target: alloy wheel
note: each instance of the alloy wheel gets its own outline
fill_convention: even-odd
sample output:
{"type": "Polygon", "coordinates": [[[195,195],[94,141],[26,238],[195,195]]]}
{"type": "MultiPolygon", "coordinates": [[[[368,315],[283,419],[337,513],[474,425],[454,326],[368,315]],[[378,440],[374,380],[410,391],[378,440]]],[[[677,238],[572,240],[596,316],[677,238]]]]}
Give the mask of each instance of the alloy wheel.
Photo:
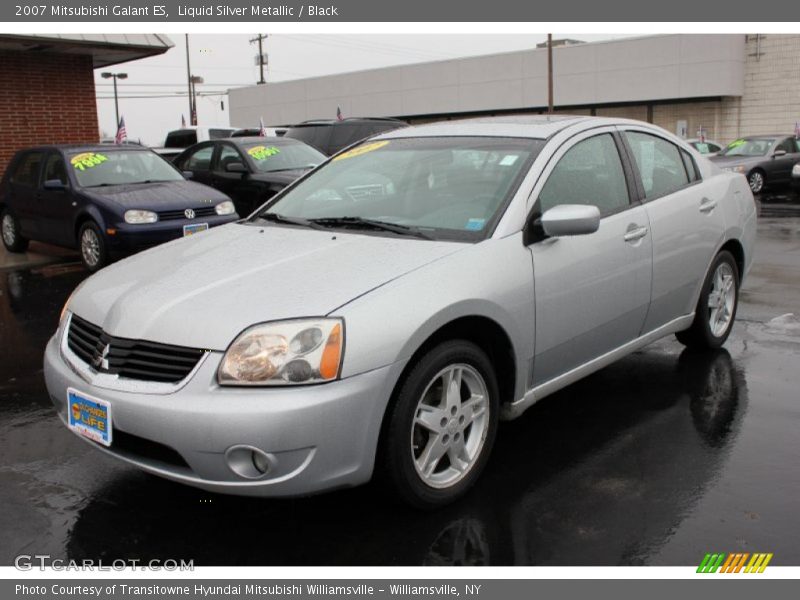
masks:
{"type": "Polygon", "coordinates": [[[2,235],[4,243],[9,247],[14,245],[16,240],[16,233],[15,224],[13,218],[10,214],[4,214],[2,221],[2,235]]]}
{"type": "Polygon", "coordinates": [[[712,334],[716,337],[723,336],[732,322],[736,299],[735,277],[732,267],[723,261],[718,266],[713,276],[711,288],[708,295],[709,325],[712,334]]]}
{"type": "Polygon", "coordinates": [[[93,267],[97,265],[100,259],[100,242],[95,231],[90,228],[86,228],[81,235],[81,251],[84,261],[88,266],[93,267]]]}
{"type": "Polygon", "coordinates": [[[411,449],[414,466],[419,476],[428,486],[439,489],[450,487],[462,480],[476,463],[482,451],[489,429],[490,406],[487,385],[480,373],[470,365],[460,363],[447,366],[435,375],[426,387],[417,405],[411,433],[411,449]]]}
{"type": "Polygon", "coordinates": [[[758,171],[752,172],[749,177],[749,184],[753,193],[760,193],[764,186],[764,177],[762,173],[758,171]]]}

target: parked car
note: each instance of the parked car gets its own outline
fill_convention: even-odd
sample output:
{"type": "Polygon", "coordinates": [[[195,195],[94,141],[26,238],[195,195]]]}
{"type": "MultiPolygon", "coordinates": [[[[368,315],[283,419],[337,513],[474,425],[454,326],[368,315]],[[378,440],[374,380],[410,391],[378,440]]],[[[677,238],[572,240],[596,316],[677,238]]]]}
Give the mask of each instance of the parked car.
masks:
{"type": "MultiPolygon", "coordinates": [[[[235,130],[231,136],[232,137],[254,137],[261,136],[261,128],[257,127],[255,128],[244,128],[235,130]]],[[[281,126],[279,127],[265,127],[266,137],[283,137],[288,130],[288,126],[281,126]]]]}
{"type": "Polygon", "coordinates": [[[723,149],[723,145],[715,141],[698,138],[693,138],[686,141],[690,145],[701,154],[708,156],[714,155],[723,149]]]}
{"type": "Polygon", "coordinates": [[[12,159],[0,184],[0,208],[3,243],[8,251],[25,252],[29,239],[80,250],[84,265],[91,271],[99,270],[117,255],[127,254],[238,219],[231,200],[219,191],[187,180],[169,163],[150,150],[140,146],[58,146],[52,145],[20,150],[12,159]]]}
{"type": "Polygon", "coordinates": [[[723,169],[745,175],[754,194],[760,193],[767,187],[776,188],[790,183],[792,167],[800,160],[800,146],[797,139],[792,135],[779,135],[752,136],[738,139],[730,143],[726,148],[710,159],[723,169]]]}
{"type": "Polygon", "coordinates": [[[500,418],[513,419],[544,397],[669,333],[693,348],[717,348],[725,342],[734,323],[740,286],[752,262],[756,227],[755,203],[745,178],[718,169],[678,138],[653,125],[635,121],[585,117],[524,116],[431,124],[386,133],[342,152],[281,193],[246,220],[129,259],[87,280],[69,299],[45,357],[46,386],[63,422],[95,447],[157,475],[216,492],[286,497],[363,484],[374,475],[415,507],[436,507],[465,494],[487,463],[500,418]],[[159,360],[140,363],[140,350],[159,360]]]}
{"type": "Polygon", "coordinates": [[[230,138],[237,128],[225,127],[188,126],[168,132],[164,144],[164,148],[187,148],[199,142],[217,139],[230,138]]]}
{"type": "Polygon", "coordinates": [[[238,137],[201,143],[186,150],[174,160],[174,164],[181,170],[188,179],[214,187],[232,198],[238,214],[247,215],[306,172],[328,158],[308,145],[293,139],[270,137],[238,137]]]}
{"type": "Polygon", "coordinates": [[[396,119],[384,118],[350,118],[339,121],[335,119],[327,120],[312,120],[291,126],[286,132],[284,136],[302,141],[317,149],[325,155],[330,156],[350,145],[376,134],[393,130],[408,125],[404,122],[396,119]]]}

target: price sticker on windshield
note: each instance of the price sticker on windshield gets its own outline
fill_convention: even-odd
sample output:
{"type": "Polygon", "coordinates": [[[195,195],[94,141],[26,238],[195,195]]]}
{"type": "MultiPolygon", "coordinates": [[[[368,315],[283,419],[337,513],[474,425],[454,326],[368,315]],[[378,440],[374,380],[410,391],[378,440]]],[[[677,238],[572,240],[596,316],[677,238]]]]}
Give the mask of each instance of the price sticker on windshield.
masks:
{"type": "Polygon", "coordinates": [[[74,168],[80,171],[83,171],[87,169],[93,168],[107,161],[108,157],[104,154],[92,152],[85,152],[75,156],[70,159],[70,162],[74,168]]]}
{"type": "Polygon", "coordinates": [[[727,148],[735,148],[742,145],[746,143],[746,140],[742,139],[737,139],[729,144],[727,148]]]}
{"type": "Polygon", "coordinates": [[[384,147],[389,144],[389,140],[385,140],[364,144],[347,151],[335,157],[332,161],[337,161],[362,155],[384,147]]]}
{"type": "Polygon", "coordinates": [[[248,154],[254,159],[260,161],[265,160],[271,157],[280,153],[280,151],[277,147],[273,146],[268,147],[262,146],[256,146],[247,150],[248,154]]]}

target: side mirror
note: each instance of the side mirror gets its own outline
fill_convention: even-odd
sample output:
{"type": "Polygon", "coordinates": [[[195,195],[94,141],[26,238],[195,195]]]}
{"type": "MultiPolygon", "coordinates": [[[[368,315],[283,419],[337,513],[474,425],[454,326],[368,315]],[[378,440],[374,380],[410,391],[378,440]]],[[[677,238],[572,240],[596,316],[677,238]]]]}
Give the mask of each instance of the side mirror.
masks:
{"type": "Polygon", "coordinates": [[[66,184],[60,180],[56,179],[52,179],[44,181],[43,187],[45,190],[54,191],[63,191],[67,189],[66,184]]]}
{"type": "Polygon", "coordinates": [[[230,162],[225,167],[225,171],[232,173],[248,173],[248,169],[243,163],[239,162],[230,162]]]}
{"type": "Polygon", "coordinates": [[[184,170],[180,172],[184,178],[184,179],[191,180],[194,175],[193,171],[188,170],[184,170]]]}
{"type": "Polygon", "coordinates": [[[596,206],[571,204],[566,204],[553,207],[545,212],[541,218],[541,224],[545,234],[551,237],[556,237],[582,235],[594,233],[599,229],[601,215],[599,210],[596,206]]]}
{"type": "Polygon", "coordinates": [[[781,149],[777,149],[773,154],[773,158],[777,158],[785,156],[787,154],[786,150],[781,149]]]}

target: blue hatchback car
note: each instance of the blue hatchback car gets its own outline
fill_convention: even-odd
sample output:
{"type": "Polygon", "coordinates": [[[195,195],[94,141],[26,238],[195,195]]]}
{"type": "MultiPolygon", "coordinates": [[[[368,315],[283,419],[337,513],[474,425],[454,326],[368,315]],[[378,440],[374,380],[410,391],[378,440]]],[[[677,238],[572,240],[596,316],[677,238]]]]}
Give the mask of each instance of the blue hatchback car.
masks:
{"type": "Polygon", "coordinates": [[[97,271],[114,258],[239,219],[229,197],[213,188],[186,180],[174,166],[147,148],[130,145],[62,146],[53,145],[20,150],[12,159],[0,184],[0,230],[5,248],[13,253],[26,251],[29,239],[80,250],[84,265],[91,271],[97,271]]]}

